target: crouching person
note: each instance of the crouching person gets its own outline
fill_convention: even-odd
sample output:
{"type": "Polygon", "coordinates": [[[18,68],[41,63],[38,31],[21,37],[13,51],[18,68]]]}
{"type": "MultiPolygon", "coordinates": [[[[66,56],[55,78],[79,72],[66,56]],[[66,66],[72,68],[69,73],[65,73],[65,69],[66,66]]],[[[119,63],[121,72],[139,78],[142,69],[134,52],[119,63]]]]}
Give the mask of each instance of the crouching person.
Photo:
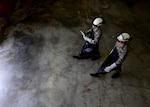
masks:
{"type": "Polygon", "coordinates": [[[124,33],[120,34],[117,38],[117,39],[116,43],[114,47],[107,58],[106,59],[101,66],[98,71],[99,72],[89,74],[94,77],[99,77],[100,74],[106,74],[112,71],[113,70],[114,70],[117,72],[113,74],[112,77],[112,78],[116,78],[120,76],[121,68],[121,67],[126,55],[127,55],[127,43],[130,39],[130,35],[127,33],[124,33]]]}
{"type": "Polygon", "coordinates": [[[92,28],[90,29],[84,33],[81,31],[82,36],[85,41],[85,43],[78,55],[73,56],[73,58],[80,59],[86,59],[90,58],[94,60],[98,59],[100,57],[99,53],[100,55],[99,50],[99,40],[100,40],[102,35],[101,28],[101,27],[103,23],[103,19],[101,18],[96,18],[93,22],[92,28]]]}

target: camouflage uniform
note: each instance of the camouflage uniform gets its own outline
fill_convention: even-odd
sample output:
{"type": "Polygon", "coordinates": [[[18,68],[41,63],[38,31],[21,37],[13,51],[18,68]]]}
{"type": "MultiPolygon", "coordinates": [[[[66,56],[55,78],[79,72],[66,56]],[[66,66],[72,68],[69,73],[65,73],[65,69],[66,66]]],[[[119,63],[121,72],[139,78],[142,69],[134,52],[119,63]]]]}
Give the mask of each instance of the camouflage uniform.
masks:
{"type": "Polygon", "coordinates": [[[102,70],[104,70],[107,66],[109,66],[114,63],[117,65],[113,70],[116,70],[117,73],[120,73],[121,71],[121,66],[127,53],[127,45],[121,46],[120,47],[119,42],[116,42],[115,46],[112,50],[109,55],[101,66],[98,71],[98,73],[102,72],[106,72],[102,70]]]}
{"type": "Polygon", "coordinates": [[[84,59],[89,58],[91,58],[96,59],[100,57],[99,48],[99,40],[101,39],[102,33],[99,27],[99,29],[92,29],[94,28],[90,29],[84,33],[86,34],[86,35],[89,39],[89,41],[86,41],[84,45],[78,55],[79,56],[84,59]]]}

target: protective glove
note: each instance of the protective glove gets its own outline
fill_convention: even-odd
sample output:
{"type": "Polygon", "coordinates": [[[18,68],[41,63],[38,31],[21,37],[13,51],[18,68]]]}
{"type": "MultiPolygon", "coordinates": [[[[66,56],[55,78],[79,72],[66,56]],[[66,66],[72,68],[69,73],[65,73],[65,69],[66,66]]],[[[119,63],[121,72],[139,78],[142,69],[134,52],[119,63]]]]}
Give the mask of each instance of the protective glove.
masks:
{"type": "Polygon", "coordinates": [[[92,39],[88,38],[87,36],[83,35],[83,38],[84,40],[89,42],[90,43],[92,39]]]}
{"type": "Polygon", "coordinates": [[[85,35],[81,30],[80,33],[81,33],[84,40],[89,42],[90,43],[92,39],[91,39],[86,36],[85,35]]]}
{"type": "Polygon", "coordinates": [[[107,72],[109,72],[115,68],[117,67],[116,63],[115,63],[111,64],[111,65],[107,67],[106,66],[104,70],[107,72]]]}

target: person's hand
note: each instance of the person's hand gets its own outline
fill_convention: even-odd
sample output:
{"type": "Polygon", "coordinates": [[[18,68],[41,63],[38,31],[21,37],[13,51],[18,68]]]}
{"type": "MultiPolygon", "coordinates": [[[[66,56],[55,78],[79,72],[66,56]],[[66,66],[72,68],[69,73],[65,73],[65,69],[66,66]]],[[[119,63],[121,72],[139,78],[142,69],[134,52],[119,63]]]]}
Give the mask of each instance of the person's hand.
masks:
{"type": "Polygon", "coordinates": [[[86,36],[85,35],[82,31],[80,31],[84,40],[90,42],[92,40],[86,36]]]}

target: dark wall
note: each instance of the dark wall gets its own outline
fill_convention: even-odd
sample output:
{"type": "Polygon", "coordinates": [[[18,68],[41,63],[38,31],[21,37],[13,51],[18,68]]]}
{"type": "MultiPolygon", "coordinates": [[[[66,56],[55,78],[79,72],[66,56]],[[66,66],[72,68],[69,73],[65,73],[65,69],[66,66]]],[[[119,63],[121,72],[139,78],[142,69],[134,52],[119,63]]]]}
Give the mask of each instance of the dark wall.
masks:
{"type": "Polygon", "coordinates": [[[1,17],[0,22],[3,22],[1,26],[0,25],[0,29],[1,37],[5,31],[5,29],[9,26],[10,22],[10,17],[14,10],[17,4],[17,2],[21,2],[26,5],[28,5],[32,4],[33,0],[0,0],[0,19],[1,17]]]}

